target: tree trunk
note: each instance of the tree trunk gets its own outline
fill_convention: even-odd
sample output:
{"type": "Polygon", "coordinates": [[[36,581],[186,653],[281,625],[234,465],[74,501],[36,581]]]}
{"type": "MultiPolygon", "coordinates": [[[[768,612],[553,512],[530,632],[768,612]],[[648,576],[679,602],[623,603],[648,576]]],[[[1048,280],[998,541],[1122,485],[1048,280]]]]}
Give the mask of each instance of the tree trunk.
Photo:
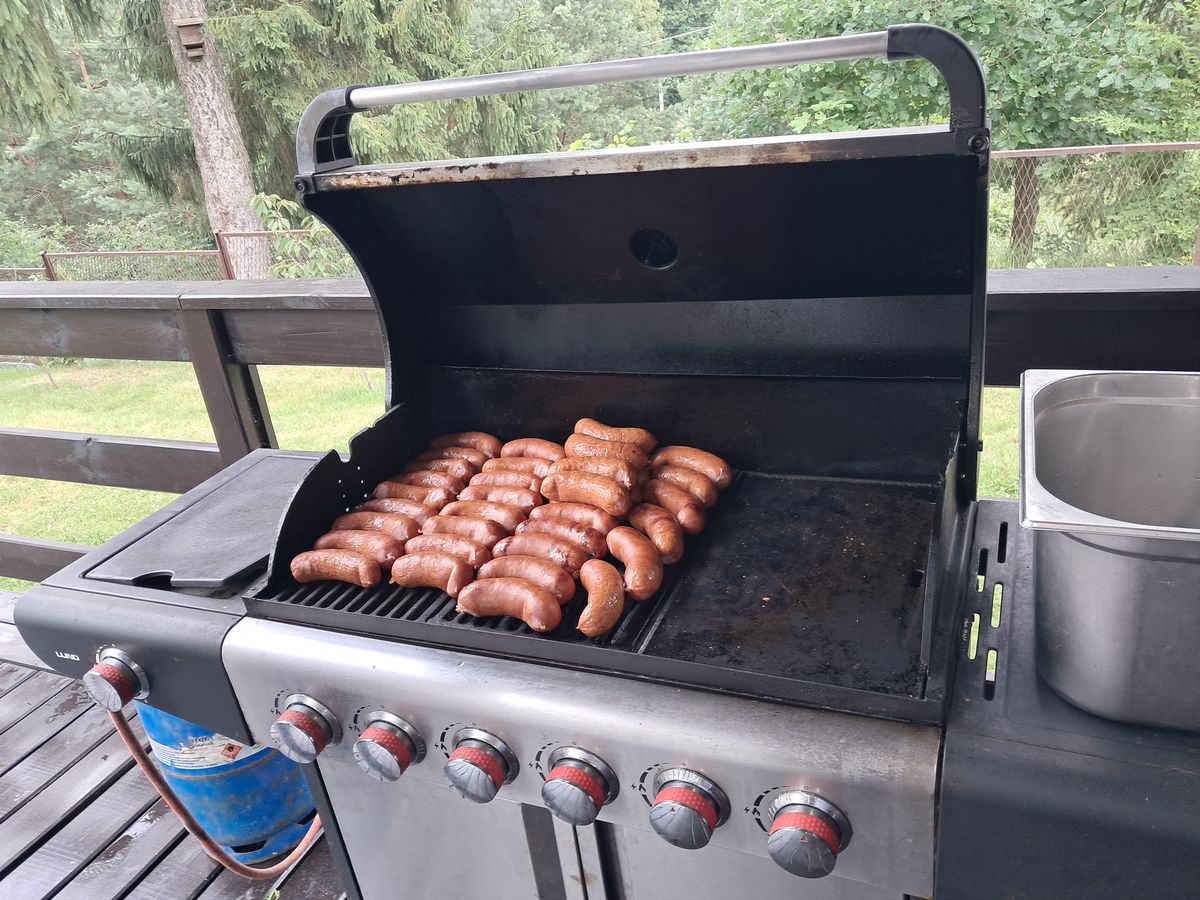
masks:
{"type": "MultiPolygon", "coordinates": [[[[262,224],[248,205],[255,192],[248,156],[213,40],[208,32],[204,32],[203,56],[195,59],[188,58],[179,38],[175,20],[193,18],[207,19],[206,0],[159,0],[172,57],[187,106],[196,158],[203,186],[205,205],[210,228],[214,231],[252,231],[262,229],[262,224]]],[[[269,256],[262,241],[241,242],[251,250],[230,259],[234,278],[268,277],[269,273],[269,256]]]]}
{"type": "Polygon", "coordinates": [[[1010,235],[1010,245],[1014,259],[1014,265],[1022,265],[1028,261],[1032,254],[1035,236],[1036,223],[1040,206],[1038,191],[1039,182],[1037,170],[1037,159],[1028,157],[1019,157],[1014,160],[1014,207],[1010,235]]]}

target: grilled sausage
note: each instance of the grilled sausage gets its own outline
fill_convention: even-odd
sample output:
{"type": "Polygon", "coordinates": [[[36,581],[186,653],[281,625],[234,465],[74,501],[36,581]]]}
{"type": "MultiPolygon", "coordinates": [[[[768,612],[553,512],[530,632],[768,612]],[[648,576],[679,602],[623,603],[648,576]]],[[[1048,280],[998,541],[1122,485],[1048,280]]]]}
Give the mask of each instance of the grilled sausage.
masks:
{"type": "Polygon", "coordinates": [[[594,559],[585,563],[580,574],[580,580],[587,593],[587,606],[581,615],[577,625],[578,630],[590,637],[596,637],[609,631],[617,624],[624,607],[625,593],[620,573],[610,564],[602,560],[594,559]]]}
{"type": "Polygon", "coordinates": [[[606,552],[605,536],[598,531],[586,525],[565,518],[543,517],[523,521],[515,529],[516,534],[540,533],[549,535],[579,547],[595,558],[604,556],[606,552]]]}
{"type": "Polygon", "coordinates": [[[493,548],[499,540],[508,533],[501,525],[491,520],[462,516],[437,515],[427,520],[421,528],[422,534],[451,534],[470,539],[489,549],[493,548]]]}
{"type": "Polygon", "coordinates": [[[377,499],[406,499],[415,500],[423,504],[439,509],[454,499],[455,495],[444,488],[424,485],[408,484],[403,484],[393,481],[385,481],[376,486],[372,496],[377,499]]]}
{"type": "Polygon", "coordinates": [[[569,502],[556,502],[534,508],[529,514],[529,518],[536,519],[548,517],[568,519],[589,526],[604,535],[619,524],[618,519],[590,504],[569,502]]]}
{"type": "Polygon", "coordinates": [[[655,467],[663,465],[678,466],[691,469],[705,475],[720,489],[728,487],[732,480],[732,469],[726,461],[715,455],[695,448],[683,446],[667,446],[659,449],[653,456],[652,463],[655,467]]]}
{"type": "Polygon", "coordinates": [[[581,471],[603,476],[615,481],[626,489],[632,489],[637,482],[638,472],[631,464],[619,459],[606,457],[567,457],[552,464],[548,473],[581,471]]]}
{"type": "Polygon", "coordinates": [[[464,516],[490,520],[501,525],[507,533],[512,533],[525,518],[525,513],[519,508],[512,505],[484,500],[467,499],[456,501],[446,506],[440,514],[444,516],[464,516]]]}
{"type": "Polygon", "coordinates": [[[668,511],[660,506],[646,503],[632,509],[629,515],[629,523],[644,534],[657,549],[665,565],[673,565],[682,558],[684,547],[684,536],[680,525],[668,511]]]}
{"type": "Polygon", "coordinates": [[[635,600],[642,601],[649,599],[661,586],[663,578],[663,563],[658,550],[643,533],[627,526],[619,526],[611,531],[606,538],[609,552],[624,565],[624,591],[635,600]]]}
{"type": "Polygon", "coordinates": [[[637,469],[645,469],[649,464],[647,455],[637,444],[603,440],[583,434],[575,433],[566,440],[565,448],[569,457],[591,457],[614,458],[624,461],[637,469]]]}
{"type": "Polygon", "coordinates": [[[552,461],[534,457],[509,457],[490,460],[484,464],[482,471],[486,473],[503,471],[512,472],[517,472],[544,478],[552,461]]]}
{"type": "Polygon", "coordinates": [[[573,578],[588,559],[587,553],[578,547],[546,534],[529,533],[508,537],[496,543],[493,549],[493,557],[501,557],[510,555],[533,556],[547,559],[564,568],[573,578]]]}
{"type": "Polygon", "coordinates": [[[550,441],[537,438],[521,438],[505,443],[501,449],[500,457],[531,457],[554,461],[563,458],[566,454],[564,447],[560,444],[550,441]]]}
{"type": "Polygon", "coordinates": [[[369,511],[405,515],[415,520],[418,525],[423,525],[428,518],[438,514],[438,507],[431,505],[423,504],[418,501],[401,498],[385,498],[365,501],[356,507],[354,511],[369,511]]]}
{"type": "Polygon", "coordinates": [[[553,501],[580,502],[595,506],[612,516],[623,517],[630,508],[630,493],[614,481],[605,477],[583,472],[561,472],[550,475],[543,480],[542,495],[553,501]]]}
{"type": "Polygon", "coordinates": [[[656,446],[657,441],[653,435],[645,429],[636,427],[619,427],[609,426],[590,418],[582,418],[574,425],[574,432],[603,440],[610,441],[635,444],[647,454],[656,446]]]}
{"type": "Polygon", "coordinates": [[[366,511],[347,513],[336,518],[332,524],[331,531],[352,530],[362,530],[382,532],[402,543],[420,532],[420,527],[413,518],[404,515],[366,511]]]}
{"type": "Polygon", "coordinates": [[[700,533],[704,527],[706,519],[702,505],[690,494],[669,482],[654,478],[645,485],[644,494],[646,501],[666,509],[679,524],[685,533],[694,535],[700,533]]]}
{"type": "Polygon", "coordinates": [[[715,483],[705,475],[698,471],[680,466],[664,465],[659,465],[653,468],[653,477],[666,481],[679,487],[689,493],[707,509],[712,507],[717,501],[718,493],[715,483]]]}
{"type": "Polygon", "coordinates": [[[412,462],[405,466],[403,473],[418,471],[433,471],[442,472],[463,480],[470,478],[478,469],[465,459],[453,458],[431,459],[412,462]]]}
{"type": "Polygon", "coordinates": [[[478,578],[512,577],[519,578],[533,583],[547,590],[554,595],[560,604],[565,604],[573,598],[576,590],[575,581],[562,567],[544,558],[531,556],[510,555],[492,559],[481,567],[478,573],[478,578]]]}
{"type": "Polygon", "coordinates": [[[445,533],[417,535],[405,543],[404,550],[408,554],[433,552],[452,556],[463,561],[473,569],[477,569],[491,559],[491,554],[487,547],[476,541],[457,535],[445,533]]]}
{"type": "Polygon", "coordinates": [[[343,530],[328,532],[316,540],[314,550],[337,549],[352,550],[374,560],[385,570],[389,569],[396,559],[404,554],[404,544],[382,532],[362,530],[343,530]]]}
{"type": "Polygon", "coordinates": [[[531,629],[540,632],[550,631],[559,625],[561,618],[560,606],[553,594],[541,587],[523,579],[508,577],[499,577],[475,581],[463,589],[458,596],[457,610],[477,616],[509,615],[522,619],[531,629]]]}
{"type": "Polygon", "coordinates": [[[461,479],[444,473],[429,471],[405,472],[395,476],[390,480],[402,484],[430,486],[441,488],[455,496],[466,486],[461,479]]]}
{"type": "Polygon", "coordinates": [[[468,487],[505,487],[535,491],[539,491],[542,479],[534,475],[511,471],[483,471],[471,477],[468,487]]]}
{"type": "Polygon", "coordinates": [[[404,587],[431,587],[441,589],[453,598],[457,597],[462,589],[472,581],[474,573],[472,567],[458,557],[444,553],[425,551],[404,556],[397,560],[391,569],[391,582],[404,587]]]}
{"type": "Polygon", "coordinates": [[[379,564],[362,554],[351,550],[337,549],[322,549],[303,552],[292,559],[290,569],[293,578],[300,583],[328,580],[342,581],[364,588],[370,588],[379,584],[382,576],[379,564]]]}
{"type": "Polygon", "coordinates": [[[469,485],[459,495],[459,500],[484,500],[513,506],[521,510],[523,519],[536,506],[542,502],[541,494],[529,489],[479,485],[469,485]]]}
{"type": "Polygon", "coordinates": [[[481,451],[471,447],[453,446],[447,446],[424,451],[415,458],[419,461],[441,459],[461,459],[472,465],[477,472],[489,457],[481,451]]]}
{"type": "Polygon", "coordinates": [[[501,443],[498,438],[486,433],[475,431],[445,434],[434,438],[429,444],[430,448],[437,448],[454,446],[471,447],[485,454],[490,459],[500,455],[501,443]]]}

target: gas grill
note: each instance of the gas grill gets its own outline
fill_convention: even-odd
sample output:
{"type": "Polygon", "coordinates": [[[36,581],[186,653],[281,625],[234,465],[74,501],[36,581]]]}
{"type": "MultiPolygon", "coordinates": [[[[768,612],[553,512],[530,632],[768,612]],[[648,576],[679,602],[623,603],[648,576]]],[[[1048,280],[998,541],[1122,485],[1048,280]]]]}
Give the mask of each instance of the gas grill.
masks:
{"type": "Polygon", "coordinates": [[[298,131],[299,197],[353,253],[377,303],[387,356],[387,413],[351,440],[349,456],[258,452],[25,596],[17,622],[38,654],[79,676],[103,647],[120,646],[149,673],[149,702],[238,738],[275,741],[305,768],[350,896],[369,900],[434,893],[497,900],[783,897],[839,898],[1093,896],[1097,884],[1182,898],[1196,880],[1197,736],[1105,722],[1067,706],[1033,677],[1031,552],[1012,503],[975,500],[983,345],[988,133],[979,63],[957,37],[931,26],[906,25],[871,34],[418,84],[330,91],[312,103],[298,131]],[[288,563],[438,433],[465,430],[562,440],[581,415],[648,428],[665,443],[700,446],[729,459],[737,475],[652,600],[630,604],[613,632],[594,640],[577,633],[578,599],[555,631],[539,635],[515,618],[471,618],[440,590],[294,582],[288,563]],[[860,57],[926,58],[949,86],[950,124],[857,133],[399,165],[357,165],[347,142],[352,115],[372,107],[500,92],[860,57]],[[1173,827],[1123,814],[1135,795],[1163,804],[1173,827]],[[232,533],[226,522],[249,511],[272,528],[232,533]],[[1091,875],[1073,875],[1054,850],[1065,840],[1091,875]]]}

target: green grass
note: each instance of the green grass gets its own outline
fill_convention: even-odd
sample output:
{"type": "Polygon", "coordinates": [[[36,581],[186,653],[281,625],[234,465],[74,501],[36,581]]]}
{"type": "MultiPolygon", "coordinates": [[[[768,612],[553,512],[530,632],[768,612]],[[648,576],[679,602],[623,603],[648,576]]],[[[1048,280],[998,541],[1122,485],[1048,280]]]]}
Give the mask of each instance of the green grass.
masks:
{"type": "MultiPolygon", "coordinates": [[[[122,361],[56,366],[49,369],[0,369],[0,426],[206,441],[214,440],[190,363],[122,361]]],[[[383,376],[380,370],[304,367],[259,367],[279,445],[287,448],[312,450],[345,449],[350,436],[373,421],[383,410],[383,376]]],[[[85,544],[98,544],[149,515],[172,498],[171,494],[0,476],[0,532],[85,544]]],[[[982,496],[1016,497],[1018,450],[1018,392],[1014,389],[987,389],[983,409],[984,450],[979,491],[982,496]]],[[[0,578],[0,589],[21,590],[27,583],[0,578]]]]}

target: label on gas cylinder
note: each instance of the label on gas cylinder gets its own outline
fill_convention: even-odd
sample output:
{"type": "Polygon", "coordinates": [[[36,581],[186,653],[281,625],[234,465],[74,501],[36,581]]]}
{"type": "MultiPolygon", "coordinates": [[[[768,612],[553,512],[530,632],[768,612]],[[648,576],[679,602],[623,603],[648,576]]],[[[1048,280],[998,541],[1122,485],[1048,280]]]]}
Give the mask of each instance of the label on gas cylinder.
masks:
{"type": "Polygon", "coordinates": [[[191,737],[187,746],[170,746],[162,744],[151,739],[150,744],[155,757],[164,765],[176,769],[206,769],[230,765],[242,759],[248,758],[266,748],[266,744],[245,745],[225,736],[215,734],[211,735],[191,737]]]}

